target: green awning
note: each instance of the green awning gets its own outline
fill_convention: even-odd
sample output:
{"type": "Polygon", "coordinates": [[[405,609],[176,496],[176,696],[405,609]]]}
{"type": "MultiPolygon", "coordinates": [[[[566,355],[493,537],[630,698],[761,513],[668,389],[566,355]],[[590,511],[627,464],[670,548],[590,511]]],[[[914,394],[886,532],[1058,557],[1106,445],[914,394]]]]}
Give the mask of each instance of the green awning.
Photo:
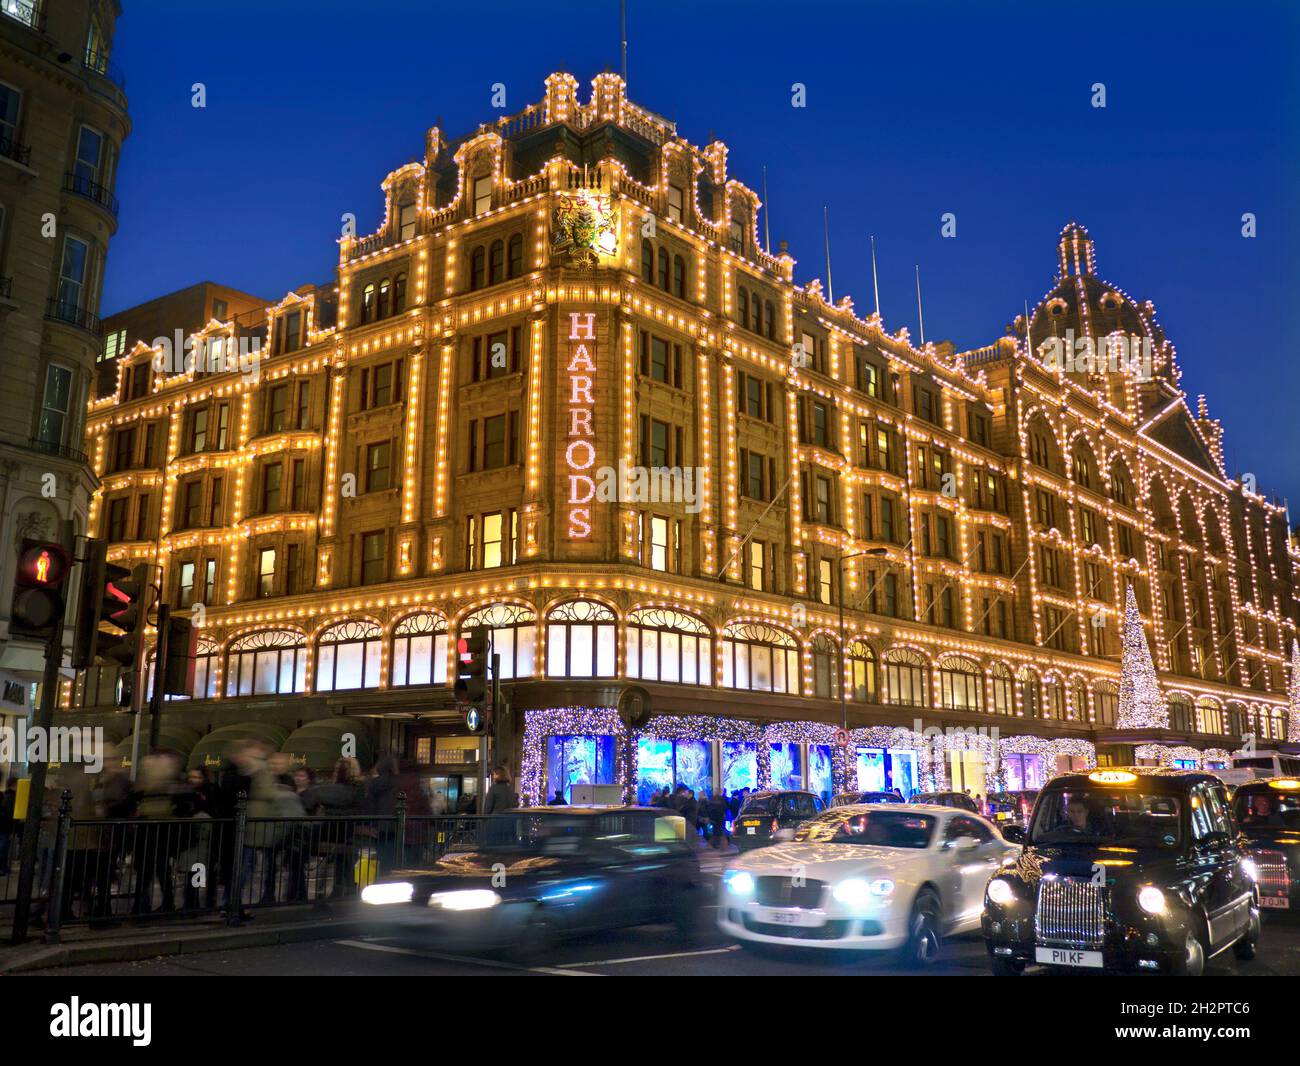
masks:
{"type": "Polygon", "coordinates": [[[231,752],[243,741],[250,739],[260,739],[265,741],[273,751],[278,750],[289,734],[287,727],[276,723],[260,722],[246,722],[218,727],[203,736],[189,753],[187,768],[194,769],[205,765],[214,772],[231,752]]]}
{"type": "MultiPolygon", "coordinates": [[[[197,731],[186,727],[164,723],[159,728],[158,750],[175,754],[184,762],[200,739],[197,731]]],[[[111,748],[105,763],[106,767],[129,769],[131,764],[132,744],[132,736],[128,735],[111,748]]],[[[140,754],[142,758],[149,753],[149,740],[147,734],[140,737],[140,754]]]]}
{"type": "Polygon", "coordinates": [[[306,723],[287,737],[280,747],[282,753],[289,755],[295,765],[305,765],[314,770],[331,770],[342,755],[344,734],[352,734],[355,739],[355,756],[364,770],[374,761],[374,746],[367,723],[356,718],[331,718],[306,723]]]}

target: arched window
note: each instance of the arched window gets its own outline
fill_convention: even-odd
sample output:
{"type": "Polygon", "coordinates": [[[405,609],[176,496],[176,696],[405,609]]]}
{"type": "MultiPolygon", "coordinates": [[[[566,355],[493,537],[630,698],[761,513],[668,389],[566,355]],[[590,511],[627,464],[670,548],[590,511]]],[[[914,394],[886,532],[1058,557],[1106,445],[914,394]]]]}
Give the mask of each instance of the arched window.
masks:
{"type": "Polygon", "coordinates": [[[772,301],[764,301],[764,335],[769,339],[775,339],[775,310],[772,301]]]}
{"type": "Polygon", "coordinates": [[[402,618],[394,628],[390,685],[397,686],[435,684],[445,684],[447,680],[448,636],[446,620],[433,612],[421,612],[402,618]]]}
{"type": "Polygon", "coordinates": [[[1050,676],[1042,681],[1043,695],[1041,713],[1041,718],[1059,721],[1066,721],[1066,695],[1065,688],[1061,680],[1054,676],[1050,676]]]}
{"type": "Polygon", "coordinates": [[[748,291],[742,287],[737,289],[737,319],[742,326],[748,326],[749,304],[749,300],[748,291]]]}
{"type": "Polygon", "coordinates": [[[1080,680],[1076,678],[1069,682],[1069,697],[1067,709],[1068,716],[1071,721],[1087,722],[1088,717],[1086,688],[1080,680]]]}
{"type": "Polygon", "coordinates": [[[306,690],[306,647],[303,635],[295,630],[273,629],[258,631],[244,635],[231,644],[227,659],[226,680],[226,696],[300,693],[306,690]]]}
{"type": "Polygon", "coordinates": [[[486,254],[482,245],[473,249],[470,257],[469,286],[471,291],[482,288],[484,284],[486,271],[486,254]]]}
{"type": "Polygon", "coordinates": [[[762,331],[762,306],[757,291],[751,295],[751,322],[750,327],[755,334],[761,335],[762,331]]]}
{"type": "Polygon", "coordinates": [[[669,291],[670,269],[670,257],[668,251],[661,247],[658,252],[658,287],[665,291],[669,291]]]}
{"type": "Polygon", "coordinates": [[[714,680],[712,636],[707,625],[698,619],[666,608],[648,608],[632,612],[628,617],[626,633],[627,673],[628,678],[687,684],[712,685],[714,680]]]}
{"type": "Polygon", "coordinates": [[[504,243],[500,239],[491,243],[488,262],[488,285],[495,285],[504,279],[504,243]]]}
{"type": "Polygon", "coordinates": [[[1242,737],[1248,730],[1249,717],[1244,706],[1239,703],[1231,702],[1226,705],[1226,724],[1228,735],[1237,738],[1242,737]]]}
{"type": "Polygon", "coordinates": [[[1169,719],[1169,728],[1174,731],[1187,732],[1193,732],[1195,728],[1195,718],[1193,706],[1189,698],[1181,693],[1172,693],[1168,699],[1169,719]]]}
{"type": "Polygon", "coordinates": [[[1111,494],[1114,501],[1122,506],[1132,506],[1133,494],[1131,480],[1126,469],[1122,464],[1117,462],[1111,467],[1111,494]]]}
{"type": "Polygon", "coordinates": [[[1014,692],[1012,672],[1004,663],[994,663],[990,669],[990,684],[992,699],[992,711],[997,714],[1010,715],[1014,713],[1014,692]]]}
{"type": "Polygon", "coordinates": [[[812,642],[812,654],[814,693],[817,698],[830,699],[840,698],[835,686],[836,666],[839,658],[837,645],[830,637],[823,633],[815,636],[812,642]]]}
{"type": "Polygon", "coordinates": [[[927,664],[921,655],[911,649],[894,649],[885,653],[882,659],[885,679],[885,702],[893,705],[912,706],[928,706],[929,700],[927,677],[927,664]]]}
{"type": "Polygon", "coordinates": [[[547,617],[547,677],[616,677],[616,642],[617,620],[613,611],[606,605],[594,601],[576,600],[563,603],[551,609],[547,617]]]}
{"type": "Polygon", "coordinates": [[[488,631],[490,653],[500,655],[501,679],[532,677],[534,673],[536,634],[536,617],[531,609],[513,604],[495,604],[473,612],[462,620],[459,627],[461,634],[473,628],[486,627],[488,631]]]}
{"type": "Polygon", "coordinates": [[[391,279],[385,278],[380,281],[376,316],[379,320],[388,317],[390,311],[391,279]]]}
{"type": "Polygon", "coordinates": [[[524,237],[520,234],[514,234],[509,239],[507,249],[507,278],[515,278],[522,275],[524,268],[524,237]]]}
{"type": "Polygon", "coordinates": [[[382,633],[378,624],[365,620],[340,622],[323,631],[317,642],[315,690],[320,692],[353,689],[375,688],[379,687],[382,652],[382,633]]]}
{"type": "Polygon", "coordinates": [[[1094,689],[1094,703],[1095,725],[1100,726],[1113,727],[1116,723],[1118,715],[1118,687],[1114,682],[1105,681],[1097,683],[1094,689]]]}
{"type": "Polygon", "coordinates": [[[1221,735],[1227,732],[1225,725],[1223,710],[1217,701],[1211,697],[1201,696],[1196,703],[1198,732],[1205,734],[1221,735]]]}
{"type": "Polygon", "coordinates": [[[1038,717],[1040,699],[1039,680],[1036,674],[1030,669],[1026,667],[1019,672],[1018,677],[1021,687],[1021,694],[1023,717],[1032,718],[1038,717]]]}
{"type": "Polygon", "coordinates": [[[958,656],[946,656],[938,665],[941,707],[950,710],[974,712],[983,711],[982,680],[978,664],[972,660],[958,656]]]}
{"type": "Polygon", "coordinates": [[[795,639],[787,633],[759,623],[734,623],[724,630],[722,642],[724,687],[781,693],[799,694],[799,655],[795,639]]]}
{"type": "Polygon", "coordinates": [[[1072,458],[1072,473],[1074,482],[1086,489],[1091,489],[1093,468],[1092,459],[1085,448],[1076,445],[1072,458]]]}
{"type": "Polygon", "coordinates": [[[858,640],[848,644],[848,655],[849,679],[852,698],[855,702],[874,702],[877,697],[877,664],[874,650],[866,642],[858,640]]]}
{"type": "Polygon", "coordinates": [[[680,298],[685,298],[686,292],[686,264],[684,258],[680,256],[673,256],[673,280],[672,291],[674,295],[680,298]]]}
{"type": "Polygon", "coordinates": [[[392,314],[398,314],[405,310],[406,302],[406,296],[407,276],[405,272],[400,272],[394,279],[392,303],[392,314]]]}
{"type": "Polygon", "coordinates": [[[654,249],[650,240],[643,237],[641,243],[641,269],[642,279],[649,284],[654,284],[654,249]]]}
{"type": "Polygon", "coordinates": [[[362,324],[374,321],[375,317],[375,304],[376,290],[375,285],[372,283],[366,285],[363,290],[361,302],[361,320],[362,324]]]}
{"type": "Polygon", "coordinates": [[[1268,713],[1272,722],[1272,737],[1279,740],[1294,739],[1296,738],[1288,738],[1286,734],[1286,712],[1280,709],[1275,709],[1268,713]]]}

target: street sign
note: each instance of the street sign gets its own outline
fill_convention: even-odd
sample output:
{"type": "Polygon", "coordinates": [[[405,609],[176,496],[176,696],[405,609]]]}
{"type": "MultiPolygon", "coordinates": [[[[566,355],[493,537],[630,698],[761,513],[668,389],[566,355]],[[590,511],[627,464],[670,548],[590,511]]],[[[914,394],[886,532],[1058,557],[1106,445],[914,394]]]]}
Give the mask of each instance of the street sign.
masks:
{"type": "Polygon", "coordinates": [[[836,730],[834,738],[834,742],[837,747],[846,748],[849,743],[849,735],[847,730],[841,728],[836,730]]]}

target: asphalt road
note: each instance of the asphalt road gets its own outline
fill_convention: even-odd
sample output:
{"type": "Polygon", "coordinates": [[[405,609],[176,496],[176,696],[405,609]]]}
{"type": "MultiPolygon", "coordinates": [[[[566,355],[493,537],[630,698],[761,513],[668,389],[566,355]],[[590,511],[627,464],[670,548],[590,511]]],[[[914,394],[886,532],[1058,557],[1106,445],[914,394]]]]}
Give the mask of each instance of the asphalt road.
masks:
{"type": "MultiPolygon", "coordinates": [[[[688,945],[681,942],[670,927],[648,926],[566,942],[545,959],[524,966],[499,958],[446,954],[389,938],[326,940],[270,947],[249,948],[122,963],[75,966],[33,971],[31,975],[96,976],[234,976],[257,975],[290,976],[679,976],[908,975],[916,972],[897,968],[888,959],[828,958],[821,952],[758,954],[742,949],[710,930],[688,945]]],[[[1227,951],[1208,963],[1208,975],[1300,976],[1300,917],[1267,918],[1259,956],[1251,963],[1240,963],[1227,951]]],[[[987,955],[978,935],[947,939],[940,963],[924,973],[957,976],[985,976],[989,974],[987,955]]]]}

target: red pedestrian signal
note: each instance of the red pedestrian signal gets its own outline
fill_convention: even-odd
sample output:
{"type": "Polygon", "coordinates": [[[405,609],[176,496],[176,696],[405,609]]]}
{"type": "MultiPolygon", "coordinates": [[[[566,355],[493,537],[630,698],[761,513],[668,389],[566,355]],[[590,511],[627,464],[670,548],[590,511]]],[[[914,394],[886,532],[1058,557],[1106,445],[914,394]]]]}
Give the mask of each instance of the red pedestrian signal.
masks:
{"type": "Polygon", "coordinates": [[[65,611],[64,585],[71,569],[71,559],[62,544],[24,539],[17,560],[9,632],[15,636],[47,640],[62,623],[65,611]]]}

